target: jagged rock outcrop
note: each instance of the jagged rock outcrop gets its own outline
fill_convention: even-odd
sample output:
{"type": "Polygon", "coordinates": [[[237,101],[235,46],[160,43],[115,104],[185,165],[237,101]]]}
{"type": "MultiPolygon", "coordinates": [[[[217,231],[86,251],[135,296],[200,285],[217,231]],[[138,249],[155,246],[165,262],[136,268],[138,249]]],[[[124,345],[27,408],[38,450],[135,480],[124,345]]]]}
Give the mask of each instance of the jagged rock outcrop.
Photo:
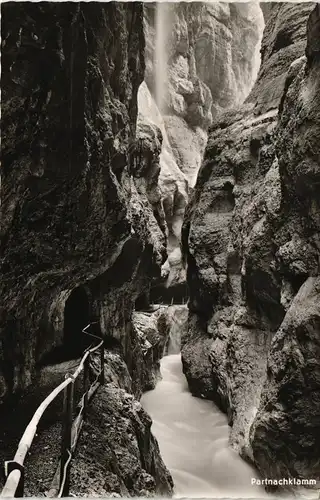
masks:
{"type": "Polygon", "coordinates": [[[180,354],[181,346],[181,337],[187,328],[188,310],[187,305],[180,305],[164,306],[156,305],[148,311],[134,311],[132,318],[133,326],[139,340],[139,345],[142,352],[143,362],[141,365],[142,373],[139,378],[142,382],[142,390],[147,391],[155,388],[157,382],[161,379],[160,366],[160,361],[164,354],[180,354]]]}
{"type": "MultiPolygon", "coordinates": [[[[98,391],[89,406],[77,447],[77,452],[71,468],[70,494],[77,496],[142,496],[169,495],[172,490],[172,480],[161,458],[158,445],[151,432],[151,420],[132,394],[132,379],[118,347],[114,347],[105,351],[105,384],[98,391]]],[[[58,398],[49,407],[39,425],[37,438],[32,445],[26,465],[25,496],[41,497],[52,493],[51,488],[59,486],[53,475],[57,466],[61,443],[62,399],[58,398]]],[[[67,373],[74,372],[79,360],[71,361],[44,367],[39,373],[36,386],[14,401],[11,409],[3,406],[0,418],[1,428],[1,437],[0,460],[4,461],[13,456],[24,429],[23,413],[28,421],[40,403],[63,379],[67,373]]],[[[100,354],[91,356],[92,380],[96,377],[97,370],[100,369],[100,354]]],[[[76,403],[82,398],[82,380],[78,378],[74,387],[74,399],[76,403]]],[[[0,485],[3,486],[5,477],[0,469],[0,485]]]]}
{"type": "MultiPolygon", "coordinates": [[[[186,4],[175,4],[165,3],[162,8],[165,24],[162,28],[167,36],[164,54],[167,71],[163,76],[165,86],[163,109],[164,115],[175,115],[185,119],[189,126],[198,125],[205,130],[218,110],[226,109],[235,104],[243,103],[255,80],[260,63],[259,46],[264,24],[262,11],[259,5],[253,4],[191,2],[186,4]]],[[[156,98],[156,85],[155,78],[157,71],[155,65],[159,62],[156,47],[157,30],[160,28],[155,7],[151,4],[145,7],[146,21],[145,25],[146,39],[146,82],[156,98]]]]}
{"type": "Polygon", "coordinates": [[[123,360],[117,352],[109,352],[106,357],[107,366],[105,387],[101,388],[89,410],[88,417],[78,448],[79,459],[73,468],[71,480],[73,485],[72,493],[77,496],[107,496],[112,495],[122,497],[138,496],[149,497],[158,494],[167,496],[172,493],[173,484],[172,479],[162,460],[157,442],[151,432],[151,419],[132,394],[131,377],[123,360]],[[99,467],[95,468],[94,478],[92,478],[92,467],[97,461],[97,455],[99,467]]]}
{"type": "Polygon", "coordinates": [[[262,46],[262,64],[257,81],[244,107],[225,113],[211,128],[207,147],[192,201],[188,207],[183,230],[183,241],[188,263],[188,281],[191,295],[188,332],[183,341],[183,365],[192,392],[214,400],[228,414],[231,431],[231,444],[246,458],[254,463],[264,477],[319,478],[319,425],[320,405],[317,393],[319,389],[319,298],[319,216],[319,119],[319,8],[311,4],[273,4],[270,9],[262,46]],[[308,18],[306,59],[306,26],[308,18]]]}
{"type": "Polygon", "coordinates": [[[320,203],[319,195],[320,179],[320,149],[319,144],[320,124],[319,120],[320,104],[320,9],[318,4],[308,18],[306,60],[302,59],[291,68],[286,83],[286,91],[282,101],[275,145],[283,194],[282,224],[276,233],[278,267],[281,274],[281,297],[289,290],[284,305],[286,314],[280,327],[273,338],[269,354],[266,380],[257,414],[250,433],[254,459],[261,470],[268,469],[275,475],[290,471],[290,476],[313,478],[320,478],[319,455],[320,401],[319,397],[320,381],[320,203]]]}
{"type": "Polygon", "coordinates": [[[166,320],[166,307],[160,307],[153,312],[147,312],[135,311],[133,314],[133,325],[139,339],[139,344],[142,350],[144,362],[143,369],[143,373],[141,377],[142,383],[142,390],[145,391],[150,390],[155,388],[157,381],[161,378],[160,369],[160,361],[163,355],[165,345],[169,337],[169,333],[166,320]]]}
{"type": "Polygon", "coordinates": [[[168,307],[166,313],[166,322],[168,326],[168,330],[167,341],[165,347],[165,353],[169,355],[174,354],[179,354],[181,351],[181,339],[187,331],[188,313],[188,309],[187,305],[173,305],[168,307]]]}
{"type": "MultiPolygon", "coordinates": [[[[43,4],[9,4],[3,6],[2,157],[2,236],[1,325],[3,393],[24,388],[31,382],[35,363],[53,346],[63,341],[64,329],[65,305],[73,290],[80,286],[84,287],[82,302],[88,302],[87,322],[97,317],[103,334],[117,337],[125,346],[134,301],[144,288],[151,276],[159,274],[165,254],[165,237],[160,226],[165,222],[157,205],[157,170],[150,168],[150,157],[155,165],[162,146],[158,137],[150,144],[141,134],[136,142],[137,92],[144,75],[144,39],[142,25],[142,7],[138,4],[128,8],[121,4],[102,6],[43,4]],[[140,29],[130,30],[126,25],[134,22],[140,29]],[[107,38],[104,46],[100,44],[101,37],[107,38]]],[[[79,299],[74,307],[83,305],[79,299]]]]}
{"type": "MultiPolygon", "coordinates": [[[[139,397],[143,389],[144,353],[131,319],[136,298],[150,286],[150,279],[160,277],[161,266],[166,258],[165,222],[158,188],[159,160],[161,136],[150,137],[150,131],[142,127],[136,130],[138,89],[144,77],[144,55],[143,8],[141,4],[110,3],[104,4],[10,2],[2,6],[2,153],[1,224],[0,399],[9,398],[11,394],[26,390],[35,382],[39,367],[62,355],[75,360],[88,343],[80,330],[94,320],[105,339],[106,348],[119,345],[132,379],[132,395],[139,397]]],[[[149,470],[155,479],[157,474],[167,474],[159,456],[149,470]]],[[[151,424],[136,409],[133,421],[128,413],[126,417],[132,425],[140,419],[147,432],[151,424]]],[[[153,491],[159,493],[160,489],[157,484],[153,491]]],[[[163,488],[170,493],[165,483],[163,488]]]]}
{"type": "Polygon", "coordinates": [[[254,81],[259,65],[259,42],[262,34],[263,24],[262,12],[258,4],[188,3],[165,3],[158,4],[145,4],[146,65],[145,82],[139,92],[139,111],[141,121],[151,121],[161,129],[164,138],[160,160],[161,169],[159,182],[168,229],[168,259],[163,267],[163,279],[167,287],[178,286],[185,281],[185,272],[181,258],[180,241],[181,229],[184,212],[191,190],[194,186],[202,159],[207,139],[207,129],[216,115],[224,109],[242,102],[247,95],[254,81]]]}

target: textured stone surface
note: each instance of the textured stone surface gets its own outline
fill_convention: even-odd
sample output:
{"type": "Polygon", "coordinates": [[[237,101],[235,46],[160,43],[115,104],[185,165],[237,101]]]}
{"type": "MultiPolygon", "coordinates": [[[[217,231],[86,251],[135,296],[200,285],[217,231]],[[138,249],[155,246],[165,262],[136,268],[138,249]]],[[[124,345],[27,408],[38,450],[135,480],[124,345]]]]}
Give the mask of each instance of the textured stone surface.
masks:
{"type": "MultiPolygon", "coordinates": [[[[135,311],[132,316],[133,332],[136,338],[135,349],[141,351],[133,357],[142,361],[134,367],[138,372],[134,379],[130,374],[122,356],[120,345],[105,352],[105,386],[100,389],[89,410],[88,417],[78,448],[77,459],[72,470],[71,485],[71,493],[78,496],[89,495],[138,496],[171,495],[173,485],[171,477],[161,458],[157,442],[150,430],[152,421],[132,394],[136,379],[140,380],[141,391],[152,390],[160,378],[160,360],[170,337],[177,342],[177,324],[181,328],[187,321],[187,306],[155,306],[153,312],[135,311]]],[[[45,368],[42,373],[42,379],[49,372],[53,371],[45,368]]],[[[100,367],[97,359],[95,359],[96,369],[100,367]]]]}
{"type": "Polygon", "coordinates": [[[187,305],[177,305],[167,306],[155,305],[149,312],[134,311],[132,318],[133,327],[137,334],[141,348],[143,357],[142,369],[143,373],[139,378],[142,380],[141,386],[143,391],[154,389],[158,380],[161,379],[160,366],[160,361],[163,355],[180,353],[181,347],[181,337],[187,328],[188,310],[187,305]]]}
{"type": "MultiPolygon", "coordinates": [[[[132,394],[132,378],[118,348],[105,350],[105,385],[100,388],[90,403],[71,469],[70,494],[78,496],[153,496],[161,494],[170,495],[172,490],[171,478],[160,456],[158,445],[150,430],[151,420],[132,394]]],[[[25,495],[35,497],[44,496],[54,484],[53,479],[58,462],[60,451],[63,399],[61,394],[50,406],[41,419],[36,438],[33,443],[26,464],[25,495]]],[[[66,374],[74,372],[80,359],[44,367],[38,375],[36,387],[31,388],[12,404],[14,410],[2,407],[1,417],[0,456],[2,461],[13,457],[25,426],[42,400],[62,381],[66,374]],[[27,420],[21,418],[22,413],[27,420]]],[[[82,395],[82,382],[81,377],[76,380],[74,388],[74,401],[78,404],[82,395]]],[[[101,368],[99,355],[91,357],[92,381],[96,375],[96,370],[101,368]]],[[[0,475],[0,485],[3,486],[5,479],[2,469],[0,475]]]]}
{"type": "Polygon", "coordinates": [[[160,360],[163,354],[165,345],[169,336],[169,332],[165,316],[166,307],[162,307],[151,313],[141,312],[135,311],[132,318],[134,328],[137,333],[141,347],[144,362],[143,367],[143,374],[141,377],[143,391],[154,389],[157,382],[161,377],[160,370],[160,360]]]}
{"type": "Polygon", "coordinates": [[[152,140],[140,130],[136,141],[137,94],[144,73],[144,45],[142,6],[137,3],[129,8],[123,4],[94,5],[64,4],[7,4],[3,6],[2,27],[2,167],[1,317],[1,372],[3,379],[2,394],[22,389],[31,383],[35,364],[42,356],[63,338],[65,304],[71,292],[80,285],[84,285],[88,303],[88,320],[98,319],[103,334],[116,337],[122,342],[127,358],[131,356],[128,343],[131,313],[135,298],[149,285],[150,277],[160,275],[160,268],[165,256],[165,225],[159,202],[157,179],[161,140],[156,137],[152,140]],[[130,29],[131,22],[138,28],[130,29]]]}
{"type": "MultiPolygon", "coordinates": [[[[165,16],[167,23],[165,27],[168,74],[164,108],[168,110],[170,115],[179,115],[186,120],[189,125],[196,125],[196,119],[204,130],[211,120],[210,111],[227,108],[243,101],[253,85],[259,66],[259,44],[264,24],[262,11],[259,5],[252,3],[214,3],[193,2],[177,4],[166,3],[165,16]]],[[[155,7],[145,5],[146,17],[146,81],[155,96],[155,84],[154,79],[156,71],[153,65],[157,63],[155,52],[155,28],[156,18],[155,7]]]]}
{"type": "Polygon", "coordinates": [[[289,476],[294,477],[303,477],[311,479],[319,478],[320,473],[319,464],[319,451],[320,402],[319,398],[320,372],[319,356],[320,352],[320,278],[309,277],[294,298],[281,326],[273,338],[269,356],[267,375],[261,397],[260,405],[250,433],[254,459],[261,471],[269,470],[273,477],[289,476]]]}
{"type": "Polygon", "coordinates": [[[319,477],[318,437],[320,408],[317,394],[319,363],[318,287],[316,279],[307,277],[319,275],[319,145],[319,27],[317,7],[309,18],[306,38],[306,24],[313,5],[273,4],[270,8],[262,46],[262,64],[257,81],[244,106],[224,114],[211,128],[203,163],[192,200],[187,209],[183,230],[183,242],[188,264],[188,282],[191,294],[188,332],[183,341],[183,364],[192,392],[215,400],[228,415],[231,428],[231,444],[247,459],[254,462],[264,477],[319,477]],[[308,38],[307,60],[303,57],[308,38]]]}
{"type": "Polygon", "coordinates": [[[264,33],[261,49],[262,64],[256,82],[248,100],[255,103],[255,108],[257,112],[267,111],[277,106],[283,92],[288,66],[296,59],[298,54],[303,54],[305,50],[306,24],[312,5],[310,2],[293,4],[289,3],[282,3],[279,13],[279,8],[269,7],[267,23],[264,33]]]}
{"type": "Polygon", "coordinates": [[[161,195],[161,205],[163,208],[166,225],[167,245],[168,259],[162,269],[162,278],[170,285],[177,282],[185,281],[185,272],[181,265],[181,254],[179,246],[182,222],[185,208],[188,198],[188,179],[184,172],[180,169],[175,158],[173,151],[167,132],[164,120],[155,103],[151,93],[144,81],[139,88],[138,99],[138,106],[139,110],[138,123],[142,127],[146,124],[154,129],[156,135],[156,130],[160,130],[162,137],[162,145],[160,157],[160,173],[158,182],[161,195]]]}
{"type": "Polygon", "coordinates": [[[319,93],[320,71],[319,46],[320,34],[320,11],[318,5],[309,17],[308,28],[307,60],[295,65],[287,82],[287,89],[279,120],[276,147],[283,190],[283,218],[281,226],[276,234],[278,242],[277,260],[283,286],[292,290],[292,301],[287,305],[284,320],[273,338],[269,354],[266,380],[256,418],[251,430],[251,440],[254,458],[261,471],[267,469],[277,476],[284,472],[297,477],[320,478],[319,454],[320,402],[319,398],[320,378],[320,285],[319,281],[320,267],[320,214],[319,191],[320,181],[319,114],[320,104],[319,93]]]}
{"type": "Polygon", "coordinates": [[[150,430],[152,421],[140,404],[131,394],[130,377],[125,363],[117,353],[109,352],[106,357],[106,385],[100,389],[88,412],[88,420],[84,426],[83,434],[79,443],[76,465],[73,469],[71,479],[73,487],[71,491],[74,495],[99,496],[147,496],[161,495],[170,496],[172,492],[172,479],[161,458],[158,445],[150,430]]]}
{"type": "Polygon", "coordinates": [[[163,277],[167,286],[173,286],[185,281],[185,271],[182,265],[180,246],[180,234],[184,212],[191,190],[195,184],[207,140],[207,128],[220,111],[236,104],[243,102],[252,85],[259,67],[259,42],[262,34],[263,24],[262,12],[258,4],[240,4],[206,3],[165,3],[160,6],[156,4],[145,4],[146,66],[145,80],[150,93],[149,95],[144,85],[139,91],[139,108],[141,120],[151,121],[161,129],[164,138],[160,160],[161,171],[159,181],[168,229],[168,259],[163,268],[163,277]],[[156,50],[157,38],[157,12],[160,8],[164,20],[162,37],[165,46],[161,56],[166,60],[157,60],[159,55],[156,50]],[[153,100],[159,100],[160,93],[159,112],[153,100]],[[157,68],[161,68],[161,74],[157,74],[157,68]]]}
{"type": "Polygon", "coordinates": [[[40,366],[78,358],[88,342],[80,332],[90,322],[97,321],[96,332],[103,335],[106,348],[117,347],[122,354],[112,380],[92,410],[99,416],[99,424],[91,423],[99,435],[101,425],[106,431],[111,422],[116,433],[112,446],[107,433],[109,460],[96,452],[95,461],[103,471],[106,492],[116,491],[119,477],[130,494],[171,492],[170,477],[162,462],[157,445],[150,432],[150,421],[135,399],[143,390],[146,365],[144,346],[146,339],[141,339],[130,320],[136,298],[149,288],[151,280],[160,276],[161,266],[166,258],[166,226],[158,187],[159,159],[162,137],[146,125],[137,127],[137,93],[144,76],[144,54],[143,9],[141,4],[109,3],[103,4],[10,2],[2,5],[2,148],[0,330],[0,399],[9,405],[13,393],[17,395],[37,387],[40,366]],[[117,479],[113,477],[112,455],[128,447],[125,457],[118,459],[117,479]],[[120,379],[131,383],[124,390],[117,386],[120,379]]]}

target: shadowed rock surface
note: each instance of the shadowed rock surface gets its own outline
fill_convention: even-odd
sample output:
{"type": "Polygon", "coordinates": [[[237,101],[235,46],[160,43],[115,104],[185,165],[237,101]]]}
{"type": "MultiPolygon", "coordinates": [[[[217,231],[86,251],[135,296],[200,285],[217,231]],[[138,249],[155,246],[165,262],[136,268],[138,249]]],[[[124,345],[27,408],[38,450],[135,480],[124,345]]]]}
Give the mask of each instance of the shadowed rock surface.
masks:
{"type": "Polygon", "coordinates": [[[2,29],[3,33],[2,130],[2,271],[1,290],[2,394],[24,388],[31,383],[35,364],[48,351],[74,333],[75,345],[78,333],[64,331],[65,304],[78,287],[82,286],[82,298],[75,299],[73,307],[87,310],[78,326],[79,330],[96,318],[103,335],[114,336],[122,343],[126,357],[132,356],[128,342],[131,312],[136,298],[147,286],[150,277],[159,275],[165,252],[165,237],[160,226],[164,221],[157,205],[157,171],[152,172],[149,159],[153,154],[155,166],[160,149],[160,141],[147,142],[141,134],[136,144],[137,91],[144,74],[144,38],[142,26],[142,6],[111,3],[106,6],[78,4],[8,4],[3,6],[2,29]],[[43,72],[43,65],[49,66],[50,73],[43,72]],[[133,22],[138,29],[129,28],[133,22]]]}
{"type": "Polygon", "coordinates": [[[106,385],[100,389],[89,410],[88,421],[84,426],[84,430],[79,442],[77,464],[72,470],[71,480],[73,485],[72,493],[77,496],[111,496],[139,496],[148,497],[161,494],[166,496],[171,495],[173,484],[171,477],[164,464],[161,457],[158,444],[151,432],[151,419],[131,393],[131,377],[123,360],[120,355],[114,352],[108,352],[106,358],[107,363],[106,380],[106,385]]]}
{"type": "Polygon", "coordinates": [[[320,478],[319,447],[320,403],[318,398],[320,365],[319,360],[319,289],[318,285],[320,213],[319,200],[319,22],[319,8],[311,4],[273,4],[268,13],[262,46],[262,63],[257,81],[244,106],[226,113],[211,127],[207,147],[193,197],[187,209],[183,230],[183,242],[188,264],[188,283],[190,291],[189,328],[183,339],[183,365],[192,393],[215,400],[228,415],[231,431],[231,444],[247,459],[255,463],[263,477],[276,478],[288,477],[320,478]]]}
{"type": "MultiPolygon", "coordinates": [[[[130,494],[147,491],[151,494],[171,493],[170,477],[160,457],[156,442],[150,433],[150,421],[134,398],[140,397],[145,384],[145,372],[152,373],[155,356],[149,359],[144,350],[144,339],[140,339],[130,320],[136,298],[150,286],[150,280],[160,276],[161,266],[166,257],[165,221],[158,191],[159,160],[161,137],[150,138],[142,129],[136,130],[138,89],[144,77],[144,56],[143,9],[141,4],[109,3],[8,3],[2,6],[2,159],[1,227],[0,396],[9,406],[12,393],[27,393],[37,383],[40,367],[78,358],[89,341],[80,332],[88,323],[96,321],[95,333],[104,336],[106,349],[118,344],[130,383],[130,394],[107,385],[94,405],[114,404],[114,423],[123,412],[124,426],[132,427],[134,435],[132,454],[122,464],[124,472],[110,471],[122,478],[130,494]],[[129,463],[129,459],[136,464],[134,470],[129,463]]],[[[105,491],[113,491],[112,481],[107,474],[111,465],[97,454],[94,460],[99,461],[105,475],[105,491]]],[[[100,415],[107,431],[110,414],[100,415]]],[[[115,449],[120,438],[114,440],[115,449]]]]}
{"type": "MultiPolygon", "coordinates": [[[[88,409],[71,469],[70,494],[78,496],[152,496],[163,493],[167,495],[172,491],[172,480],[161,458],[158,445],[150,430],[152,421],[132,394],[132,379],[118,347],[105,351],[105,385],[99,388],[88,409]]],[[[26,496],[45,496],[56,482],[52,482],[59,460],[61,442],[63,398],[61,394],[50,406],[41,420],[38,431],[26,460],[26,474],[24,491],[26,496]]],[[[30,419],[40,403],[63,379],[66,374],[74,372],[80,360],[74,360],[67,362],[44,367],[39,374],[36,386],[25,392],[23,396],[14,400],[11,407],[2,407],[0,419],[1,426],[0,447],[0,457],[2,462],[13,457],[25,426],[21,413],[30,419]]],[[[82,395],[82,378],[76,380],[74,395],[75,407],[82,395]]],[[[92,371],[92,380],[97,369],[101,369],[99,356],[93,356],[92,371]]],[[[5,478],[1,467],[0,476],[0,485],[3,486],[5,478]]]]}

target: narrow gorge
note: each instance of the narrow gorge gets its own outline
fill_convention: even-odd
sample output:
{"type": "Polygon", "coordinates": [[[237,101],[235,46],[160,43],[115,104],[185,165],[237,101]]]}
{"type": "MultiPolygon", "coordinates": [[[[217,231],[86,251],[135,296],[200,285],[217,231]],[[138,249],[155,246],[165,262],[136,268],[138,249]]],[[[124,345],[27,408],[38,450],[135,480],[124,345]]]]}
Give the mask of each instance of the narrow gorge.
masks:
{"type": "MultiPolygon", "coordinates": [[[[77,369],[84,354],[98,341],[103,340],[102,355],[92,354],[82,377],[72,380],[74,400],[81,398],[88,383],[101,382],[85,411],[79,441],[64,470],[70,470],[70,496],[253,498],[298,497],[317,498],[320,478],[320,96],[320,8],[316,3],[128,2],[8,2],[1,3],[1,141],[0,422],[0,486],[8,485],[4,463],[14,457],[23,432],[42,401],[77,369]],[[98,372],[101,362],[104,378],[98,372]]],[[[63,454],[63,396],[62,391],[45,412],[24,463],[23,496],[59,496],[55,480],[63,454]]],[[[70,410],[75,417],[77,402],[70,410]]]]}

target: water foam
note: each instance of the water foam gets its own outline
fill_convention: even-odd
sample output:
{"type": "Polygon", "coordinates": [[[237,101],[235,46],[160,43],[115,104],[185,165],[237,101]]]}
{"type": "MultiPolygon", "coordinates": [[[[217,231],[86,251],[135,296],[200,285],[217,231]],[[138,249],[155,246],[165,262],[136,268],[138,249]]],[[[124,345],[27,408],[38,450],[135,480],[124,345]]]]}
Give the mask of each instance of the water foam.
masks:
{"type": "Polygon", "coordinates": [[[212,402],[193,397],[189,391],[187,383],[182,371],[181,354],[165,356],[161,362],[161,370],[163,378],[157,385],[155,389],[144,394],[141,401],[143,406],[153,420],[152,431],[158,440],[162,456],[173,477],[175,485],[175,497],[212,498],[266,498],[270,497],[261,486],[251,486],[251,478],[257,476],[257,472],[239,457],[239,455],[228,446],[229,430],[226,417],[212,402]]]}

